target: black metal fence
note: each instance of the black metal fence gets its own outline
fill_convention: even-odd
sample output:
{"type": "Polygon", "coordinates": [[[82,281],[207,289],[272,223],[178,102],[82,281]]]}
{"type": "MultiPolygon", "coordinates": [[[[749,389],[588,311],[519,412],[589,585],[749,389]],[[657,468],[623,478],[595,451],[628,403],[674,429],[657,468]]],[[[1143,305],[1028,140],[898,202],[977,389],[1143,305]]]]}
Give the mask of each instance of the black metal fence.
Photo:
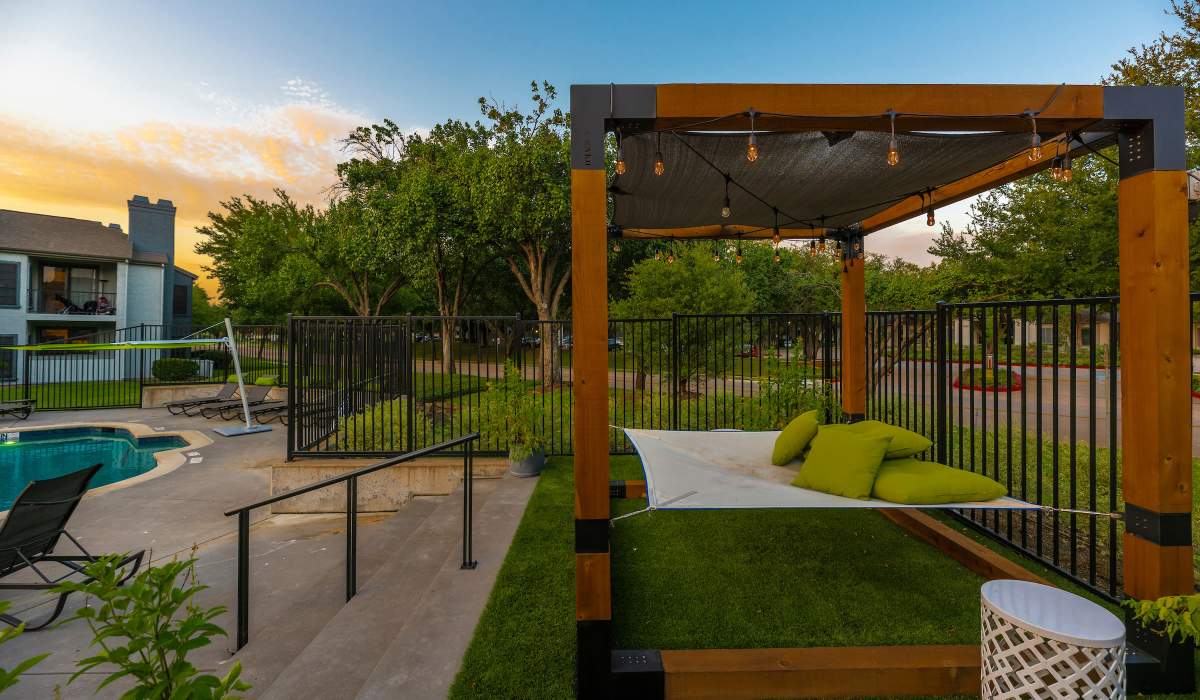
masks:
{"type": "MultiPolygon", "coordinates": [[[[194,334],[192,327],[147,325],[73,335],[49,344],[52,349],[35,351],[0,350],[0,400],[11,398],[36,399],[36,410],[70,410],[140,406],[146,386],[171,384],[218,383],[234,380],[232,358],[224,343],[173,349],[95,350],[73,350],[72,344],[181,339],[194,334]],[[168,358],[189,361],[185,363],[161,363],[168,358]]],[[[260,381],[283,385],[287,383],[286,328],[282,326],[240,325],[233,328],[244,376],[248,382],[260,381]]],[[[198,336],[215,339],[225,336],[224,329],[217,327],[198,336]]],[[[0,345],[16,344],[16,336],[0,336],[0,345]]]]}

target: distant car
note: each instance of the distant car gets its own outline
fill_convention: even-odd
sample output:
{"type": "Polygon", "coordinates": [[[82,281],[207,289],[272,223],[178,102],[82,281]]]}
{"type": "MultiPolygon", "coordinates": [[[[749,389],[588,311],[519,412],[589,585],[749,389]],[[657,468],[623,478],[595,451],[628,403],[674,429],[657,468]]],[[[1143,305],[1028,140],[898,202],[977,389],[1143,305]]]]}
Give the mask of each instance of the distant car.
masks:
{"type": "Polygon", "coordinates": [[[559,347],[563,349],[570,349],[573,345],[573,340],[572,335],[568,334],[564,334],[560,339],[559,343],[559,347]]]}
{"type": "Polygon", "coordinates": [[[540,347],[541,343],[540,337],[535,335],[526,335],[521,338],[521,345],[524,347],[540,347]]]}
{"type": "Polygon", "coordinates": [[[624,345],[623,340],[619,338],[615,337],[608,337],[608,350],[612,351],[620,349],[623,349],[624,345]]]}
{"type": "Polygon", "coordinates": [[[743,344],[739,352],[735,353],[737,357],[741,358],[760,357],[761,355],[761,350],[757,345],[747,344],[743,344]]]}

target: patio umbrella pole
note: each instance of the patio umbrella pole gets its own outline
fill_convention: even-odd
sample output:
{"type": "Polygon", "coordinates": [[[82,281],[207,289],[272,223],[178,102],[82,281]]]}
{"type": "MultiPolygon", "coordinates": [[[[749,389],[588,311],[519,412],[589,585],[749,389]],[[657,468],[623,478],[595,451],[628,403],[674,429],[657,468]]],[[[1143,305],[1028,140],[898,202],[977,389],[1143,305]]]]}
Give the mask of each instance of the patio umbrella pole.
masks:
{"type": "Polygon", "coordinates": [[[229,347],[237,379],[239,395],[242,403],[245,421],[245,427],[221,427],[214,429],[217,433],[227,437],[232,437],[268,431],[272,430],[269,426],[257,425],[252,422],[248,404],[238,351],[230,318],[226,317],[224,321],[226,332],[225,342],[229,347]]]}

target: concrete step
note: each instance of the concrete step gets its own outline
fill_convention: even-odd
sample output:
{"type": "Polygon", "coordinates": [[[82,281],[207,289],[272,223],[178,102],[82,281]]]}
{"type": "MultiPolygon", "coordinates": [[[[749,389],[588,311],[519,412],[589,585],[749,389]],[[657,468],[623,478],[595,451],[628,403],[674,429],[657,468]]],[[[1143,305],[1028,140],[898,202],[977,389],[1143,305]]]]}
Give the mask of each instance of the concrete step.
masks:
{"type": "Polygon", "coordinates": [[[474,553],[479,565],[474,571],[460,571],[461,556],[453,554],[444,558],[440,569],[373,669],[357,696],[361,700],[445,698],[488,598],[496,577],[537,479],[508,478],[499,482],[496,490],[477,511],[475,522],[474,553]]]}
{"type": "MultiPolygon", "coordinates": [[[[324,542],[319,551],[303,550],[289,562],[269,553],[279,545],[271,535],[271,524],[297,516],[278,516],[252,529],[251,598],[251,634],[249,644],[230,660],[242,662],[244,678],[253,686],[252,696],[265,690],[345,605],[344,516],[331,516],[321,519],[337,528],[337,535],[324,542]],[[257,557],[259,553],[267,555],[264,562],[257,557]]],[[[404,546],[442,502],[443,498],[417,498],[389,516],[363,516],[359,519],[357,560],[359,582],[368,581],[399,546],[404,546]]],[[[234,565],[231,559],[220,564],[223,573],[234,565]]],[[[281,527],[293,536],[295,527],[281,527]]],[[[232,631],[232,618],[227,627],[232,631]]],[[[234,553],[231,543],[229,557],[234,553]]]]}
{"type": "MultiPolygon", "coordinates": [[[[258,696],[264,700],[286,700],[354,698],[398,633],[417,609],[424,595],[448,560],[461,561],[462,503],[460,486],[451,496],[438,498],[434,509],[408,537],[390,543],[390,554],[371,577],[361,585],[358,594],[341,608],[258,696]]],[[[475,513],[483,510],[502,480],[481,480],[474,483],[475,513]]],[[[263,636],[264,643],[285,643],[286,632],[273,630],[263,636]]],[[[484,524],[477,521],[476,536],[482,535],[484,524]]],[[[465,577],[477,572],[459,572],[465,577]]]]}

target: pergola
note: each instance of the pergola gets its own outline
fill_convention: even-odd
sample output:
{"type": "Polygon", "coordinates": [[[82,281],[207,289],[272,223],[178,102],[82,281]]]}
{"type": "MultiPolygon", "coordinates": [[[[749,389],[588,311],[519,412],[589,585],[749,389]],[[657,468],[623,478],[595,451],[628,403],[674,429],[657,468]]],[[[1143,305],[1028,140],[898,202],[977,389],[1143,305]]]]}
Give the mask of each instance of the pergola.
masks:
{"type": "MultiPolygon", "coordinates": [[[[841,409],[851,421],[862,417],[866,407],[864,235],[1045,169],[1068,167],[1071,156],[1119,143],[1119,234],[1121,315],[1121,439],[1126,530],[1123,545],[1124,593],[1140,600],[1192,591],[1188,202],[1185,167],[1184,96],[1182,88],[1067,85],[869,85],[667,84],[661,85],[572,85],[572,196],[577,687],[580,697],[638,694],[731,697],[751,678],[764,678],[760,691],[787,696],[834,691],[869,692],[869,685],[812,686],[813,678],[871,678],[880,690],[934,694],[955,688],[953,662],[930,648],[909,648],[903,661],[864,668],[797,650],[735,650],[698,657],[695,652],[613,651],[611,642],[610,491],[609,481],[607,252],[609,237],[680,239],[831,239],[842,251],[841,409]],[[606,137],[615,131],[621,143],[617,178],[610,184],[606,171],[606,137]]],[[[1130,680],[1144,688],[1191,682],[1192,653],[1131,626],[1130,640],[1156,657],[1130,680]]]]}

